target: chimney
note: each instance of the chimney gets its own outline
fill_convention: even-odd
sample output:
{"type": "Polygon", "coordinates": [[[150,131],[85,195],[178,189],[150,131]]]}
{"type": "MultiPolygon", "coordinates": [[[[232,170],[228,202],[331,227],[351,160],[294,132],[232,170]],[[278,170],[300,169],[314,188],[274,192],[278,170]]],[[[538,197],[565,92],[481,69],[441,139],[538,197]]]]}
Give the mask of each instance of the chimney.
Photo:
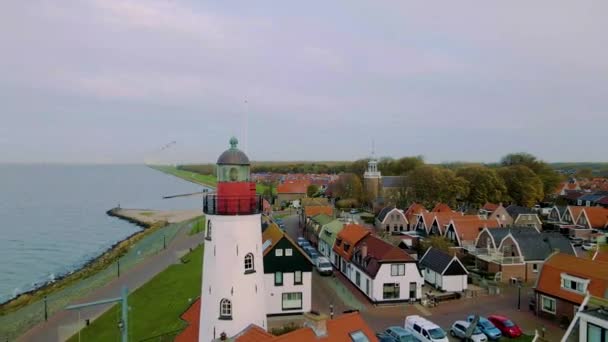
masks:
{"type": "Polygon", "coordinates": [[[304,316],[306,320],[303,326],[310,327],[314,332],[317,337],[323,337],[327,336],[327,322],[328,316],[319,313],[315,311],[310,311],[312,312],[305,313],[304,316]]]}
{"type": "Polygon", "coordinates": [[[364,242],[361,247],[361,257],[363,261],[367,256],[368,252],[366,243],[364,242]]]}

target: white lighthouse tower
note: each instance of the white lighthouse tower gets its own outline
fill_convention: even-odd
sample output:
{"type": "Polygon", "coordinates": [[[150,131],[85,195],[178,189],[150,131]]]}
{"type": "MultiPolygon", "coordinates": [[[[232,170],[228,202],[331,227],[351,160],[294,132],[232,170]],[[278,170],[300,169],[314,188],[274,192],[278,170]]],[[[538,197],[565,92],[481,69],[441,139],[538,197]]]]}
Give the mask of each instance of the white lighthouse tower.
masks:
{"type": "Polygon", "coordinates": [[[204,196],[204,206],[203,210],[206,215],[207,227],[204,245],[204,252],[200,319],[199,342],[208,342],[219,338],[223,335],[230,337],[235,335],[252,323],[266,329],[266,319],[261,221],[262,201],[255,191],[255,183],[250,181],[250,163],[248,157],[237,148],[238,141],[234,137],[230,139],[231,147],[221,154],[217,162],[217,192],[204,196]]]}

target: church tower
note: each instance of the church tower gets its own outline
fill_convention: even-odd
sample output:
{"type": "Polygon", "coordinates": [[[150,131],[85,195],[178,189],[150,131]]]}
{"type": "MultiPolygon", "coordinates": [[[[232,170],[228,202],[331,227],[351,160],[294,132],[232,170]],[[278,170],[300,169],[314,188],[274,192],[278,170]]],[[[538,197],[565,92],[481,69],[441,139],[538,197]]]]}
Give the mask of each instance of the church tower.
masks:
{"type": "Polygon", "coordinates": [[[216,193],[204,195],[203,210],[206,216],[207,224],[205,235],[200,320],[199,342],[208,342],[223,336],[234,336],[251,324],[267,329],[265,302],[261,223],[262,201],[256,193],[255,183],[250,181],[250,163],[248,157],[237,148],[238,140],[233,137],[230,141],[230,148],[221,154],[217,162],[217,177],[218,181],[216,193]]]}
{"type": "Polygon", "coordinates": [[[368,163],[368,168],[364,175],[364,189],[366,197],[371,207],[373,203],[381,194],[380,185],[381,187],[381,174],[378,170],[378,164],[375,155],[374,146],[372,142],[372,154],[370,159],[368,163]]]}

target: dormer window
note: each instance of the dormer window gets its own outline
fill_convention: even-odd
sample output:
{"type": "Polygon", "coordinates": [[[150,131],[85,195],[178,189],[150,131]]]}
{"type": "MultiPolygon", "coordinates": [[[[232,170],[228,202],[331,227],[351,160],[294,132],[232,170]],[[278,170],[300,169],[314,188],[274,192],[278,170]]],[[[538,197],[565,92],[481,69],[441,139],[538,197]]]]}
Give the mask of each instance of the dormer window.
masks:
{"type": "Polygon", "coordinates": [[[344,251],[347,252],[349,251],[350,247],[350,245],[345,243],[343,249],[344,247],[344,251]]]}
{"type": "Polygon", "coordinates": [[[589,279],[585,279],[563,273],[561,275],[561,288],[565,290],[570,291],[576,292],[582,294],[586,294],[587,287],[590,281],[589,279]]]}
{"type": "Polygon", "coordinates": [[[337,239],[336,242],[336,246],[340,247],[339,246],[341,245],[342,241],[341,239],[337,239]]]}

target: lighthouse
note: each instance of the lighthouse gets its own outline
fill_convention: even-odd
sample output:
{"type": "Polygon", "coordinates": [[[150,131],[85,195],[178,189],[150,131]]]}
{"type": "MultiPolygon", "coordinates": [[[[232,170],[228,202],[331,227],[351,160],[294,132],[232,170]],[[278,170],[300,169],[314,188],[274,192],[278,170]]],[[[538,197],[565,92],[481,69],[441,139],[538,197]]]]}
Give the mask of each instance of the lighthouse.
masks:
{"type": "Polygon", "coordinates": [[[200,319],[199,342],[208,342],[223,336],[234,336],[252,323],[266,329],[266,319],[261,221],[262,201],[255,191],[255,183],[250,181],[250,163],[246,154],[237,148],[238,141],[233,136],[230,140],[230,148],[221,154],[217,162],[217,178],[218,182],[216,192],[204,195],[203,210],[206,215],[207,225],[205,234],[200,319]]]}

